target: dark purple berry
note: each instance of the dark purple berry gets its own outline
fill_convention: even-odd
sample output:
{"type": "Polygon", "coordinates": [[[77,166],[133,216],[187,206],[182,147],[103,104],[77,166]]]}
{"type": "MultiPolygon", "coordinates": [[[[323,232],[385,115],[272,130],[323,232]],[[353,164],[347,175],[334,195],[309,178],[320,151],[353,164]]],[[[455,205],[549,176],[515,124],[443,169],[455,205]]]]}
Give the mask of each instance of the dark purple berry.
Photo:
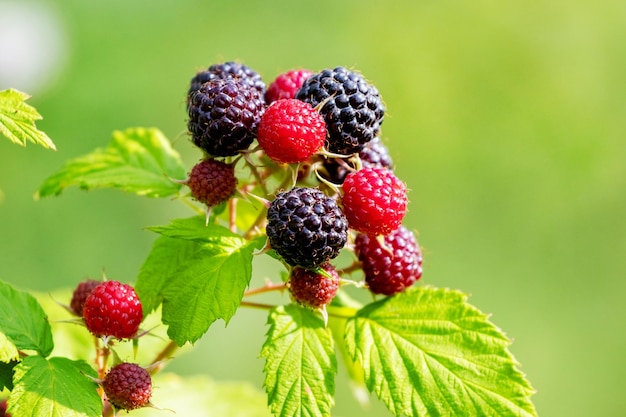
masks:
{"type": "Polygon", "coordinates": [[[288,191],[279,193],[271,203],[267,215],[268,223],[266,229],[267,235],[271,246],[283,259],[289,265],[310,268],[317,267],[336,257],[347,241],[347,221],[336,201],[317,189],[297,187],[288,191]]]}
{"type": "Polygon", "coordinates": [[[360,151],[371,140],[378,135],[383,120],[385,109],[377,89],[369,83],[359,74],[342,67],[337,67],[333,69],[326,69],[307,78],[295,97],[309,103],[314,107],[324,103],[319,110],[327,123],[328,135],[328,151],[335,153],[349,155],[360,151]]]}
{"type": "Polygon", "coordinates": [[[235,156],[238,152],[248,148],[256,136],[258,124],[265,109],[264,97],[258,90],[234,78],[218,79],[205,83],[196,91],[191,94],[189,100],[189,114],[188,127],[194,144],[212,156],[235,156]]]}
{"type": "Polygon", "coordinates": [[[258,90],[264,96],[266,87],[260,75],[255,71],[246,65],[230,61],[228,62],[212,65],[206,70],[200,71],[192,78],[188,92],[188,97],[200,88],[204,83],[218,79],[223,79],[234,78],[240,80],[245,84],[258,90]]]}

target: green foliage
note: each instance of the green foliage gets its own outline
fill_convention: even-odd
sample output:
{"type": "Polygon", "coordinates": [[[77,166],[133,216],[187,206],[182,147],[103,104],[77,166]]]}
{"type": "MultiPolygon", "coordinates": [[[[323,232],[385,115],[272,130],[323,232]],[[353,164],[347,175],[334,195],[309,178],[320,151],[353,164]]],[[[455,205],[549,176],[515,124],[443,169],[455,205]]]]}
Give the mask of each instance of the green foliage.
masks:
{"type": "Polygon", "coordinates": [[[14,417],[97,417],[102,415],[102,403],[97,391],[97,384],[87,376],[95,378],[96,374],[90,365],[82,361],[75,361],[61,357],[54,357],[47,359],[40,356],[30,356],[23,359],[21,363],[15,367],[15,373],[14,377],[15,385],[10,395],[8,412],[14,417]]]}
{"type": "Polygon", "coordinates": [[[149,309],[154,307],[161,301],[163,305],[162,314],[162,322],[168,326],[168,336],[181,346],[187,342],[195,342],[206,332],[211,324],[218,319],[223,319],[228,322],[239,306],[245,289],[249,284],[252,273],[252,253],[262,245],[262,240],[249,241],[221,226],[213,224],[206,227],[202,215],[190,218],[175,220],[168,226],[149,228],[167,237],[156,241],[153,250],[142,267],[137,283],[139,295],[149,300],[149,309]],[[167,255],[175,250],[180,250],[171,260],[167,255]],[[170,263],[162,269],[164,261],[170,263]]]}
{"type": "Polygon", "coordinates": [[[32,350],[43,356],[49,355],[53,348],[52,332],[45,313],[35,298],[28,293],[14,289],[10,284],[0,281],[0,331],[5,337],[0,337],[0,343],[5,346],[0,346],[0,352],[13,349],[6,343],[10,343],[18,350],[32,350]]]}
{"type": "Polygon", "coordinates": [[[334,378],[336,371],[336,361],[331,331],[326,326],[322,317],[311,310],[292,304],[273,309],[270,313],[268,320],[270,327],[260,355],[266,359],[264,370],[266,376],[265,381],[269,404],[275,416],[285,417],[296,416],[330,416],[330,410],[334,403],[334,378]]]}
{"type": "Polygon", "coordinates": [[[501,331],[487,320],[487,316],[466,302],[466,296],[458,291],[421,287],[371,304],[360,310],[356,316],[348,320],[346,327],[346,339],[351,355],[363,365],[367,387],[379,397],[396,416],[415,415],[437,416],[441,415],[514,416],[537,416],[529,397],[533,391],[523,374],[517,370],[515,361],[507,349],[510,343],[501,331]]]}
{"type": "Polygon", "coordinates": [[[183,179],[186,174],[178,153],[171,146],[170,142],[158,129],[132,128],[123,131],[115,131],[109,145],[103,149],[98,149],[87,155],[70,160],[59,170],[46,179],[38,191],[37,197],[44,197],[58,195],[68,187],[77,186],[84,189],[101,188],[116,188],[128,192],[149,197],[167,197],[177,194],[182,185],[171,179],[183,179]]]}
{"type": "Polygon", "coordinates": [[[22,92],[14,89],[10,89],[0,91],[0,133],[5,136],[14,143],[25,146],[27,141],[55,150],[57,149],[51,139],[42,131],[38,130],[35,125],[35,121],[42,118],[35,108],[25,103],[30,96],[22,92]]]}
{"type": "MultiPolygon", "coordinates": [[[[55,347],[48,317],[35,297],[0,281],[0,389],[10,388],[9,411],[14,417],[48,416],[93,417],[110,414],[94,381],[105,376],[109,359],[116,361],[140,358],[156,368],[178,347],[197,342],[219,318],[228,323],[242,304],[268,310],[268,334],[260,352],[265,361],[265,385],[269,410],[278,417],[330,416],[334,398],[338,351],[359,399],[365,403],[366,391],[372,392],[397,416],[441,416],[460,415],[536,417],[530,397],[534,392],[508,349],[510,341],[482,312],[467,303],[467,296],[457,291],[415,286],[402,293],[363,305],[354,302],[341,289],[333,304],[318,312],[289,302],[270,304],[246,302],[243,297],[286,288],[284,271],[275,273],[284,280],[245,292],[251,281],[254,253],[277,257],[266,245],[266,235],[262,232],[265,210],[260,201],[297,182],[292,173],[264,160],[254,151],[230,162],[238,166],[240,196],[252,192],[261,194],[259,201],[238,207],[239,198],[214,209],[213,217],[197,216],[173,220],[167,225],[147,228],[159,235],[140,269],[135,286],[146,314],[161,311],[160,324],[147,319],[141,324],[152,328],[129,343],[96,338],[95,369],[81,357],[89,355],[83,350],[64,346],[65,355],[48,358],[55,347]],[[137,350],[156,349],[160,341],[166,343],[155,356],[137,355],[137,350]],[[140,343],[140,338],[154,335],[158,343],[140,343]],[[162,324],[168,327],[166,336],[153,329],[162,324]]],[[[170,197],[179,193],[185,170],[178,154],[158,129],[135,128],[115,132],[109,146],[73,160],[45,180],[37,193],[39,197],[58,195],[73,185],[83,189],[112,188],[150,197],[170,197]]],[[[204,378],[195,386],[164,375],[163,385],[185,397],[207,386],[215,397],[235,396],[238,400],[204,405],[205,392],[195,407],[217,415],[260,415],[269,411],[258,403],[258,393],[235,384],[229,392],[204,378]],[[249,398],[254,406],[242,404],[249,398]]],[[[72,332],[58,333],[85,345],[84,337],[71,337],[72,332]]],[[[39,115],[29,106],[31,122],[39,115]]],[[[359,269],[357,262],[346,270],[359,269]]]]}
{"type": "Polygon", "coordinates": [[[0,392],[5,388],[12,390],[13,388],[13,370],[15,366],[18,362],[17,360],[13,360],[9,361],[0,361],[0,392]]]}

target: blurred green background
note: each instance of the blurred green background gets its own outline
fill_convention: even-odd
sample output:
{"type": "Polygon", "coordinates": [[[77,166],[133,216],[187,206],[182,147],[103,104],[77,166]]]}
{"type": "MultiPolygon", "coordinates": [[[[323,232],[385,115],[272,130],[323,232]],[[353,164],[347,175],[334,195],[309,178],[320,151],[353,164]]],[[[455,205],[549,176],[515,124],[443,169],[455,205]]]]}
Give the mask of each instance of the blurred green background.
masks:
{"type": "MultiPolygon", "coordinates": [[[[538,393],[533,397],[540,416],[614,416],[626,414],[623,375],[626,370],[626,107],[626,3],[619,0],[497,2],[324,0],[314,2],[276,1],[111,0],[104,2],[77,0],[0,0],[0,89],[15,87],[34,95],[29,101],[45,117],[37,126],[48,133],[59,149],[55,152],[30,144],[24,149],[0,139],[0,277],[20,287],[45,291],[74,285],[80,278],[101,276],[103,268],[110,278],[133,282],[155,236],[142,228],[191,214],[176,201],[146,199],[111,190],[84,192],[73,188],[60,197],[35,202],[32,196],[45,177],[67,160],[107,144],[113,130],[136,126],[156,126],[172,139],[189,167],[201,157],[186,137],[184,98],[189,80],[197,70],[225,60],[238,60],[259,71],[268,83],[281,72],[293,68],[321,69],[341,65],[359,70],[379,88],[389,110],[381,132],[397,166],[397,173],[411,188],[407,227],[418,229],[425,252],[424,283],[460,289],[472,295],[471,300],[514,340],[511,349],[538,393]]],[[[248,380],[261,387],[263,361],[257,358],[266,328],[263,313],[241,309],[225,330],[222,321],[215,324],[193,352],[173,361],[169,369],[187,375],[206,373],[219,380],[248,380]]],[[[363,412],[352,397],[340,371],[335,412],[341,416],[388,415],[377,402],[363,412]]],[[[271,265],[260,264],[255,279],[275,275],[271,265]]]]}

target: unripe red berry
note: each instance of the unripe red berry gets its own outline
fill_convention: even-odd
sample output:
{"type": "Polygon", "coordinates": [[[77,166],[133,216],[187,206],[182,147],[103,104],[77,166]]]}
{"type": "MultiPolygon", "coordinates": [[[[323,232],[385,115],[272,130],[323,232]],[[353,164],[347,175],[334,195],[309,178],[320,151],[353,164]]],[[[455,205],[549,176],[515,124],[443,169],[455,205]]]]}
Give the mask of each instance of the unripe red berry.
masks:
{"type": "Polygon", "coordinates": [[[302,85],[305,79],[314,74],[311,70],[301,69],[299,70],[291,70],[277,76],[275,80],[269,85],[265,94],[265,99],[268,104],[281,99],[286,99],[295,98],[295,95],[302,85]]]}
{"type": "Polygon", "coordinates": [[[339,286],[340,279],[336,270],[331,264],[327,263],[321,267],[329,276],[320,273],[314,270],[298,267],[294,267],[291,272],[289,283],[289,290],[294,300],[300,304],[312,308],[321,308],[330,303],[335,296],[339,286]]]}
{"type": "Polygon", "coordinates": [[[215,206],[228,200],[235,193],[237,184],[237,179],[234,172],[234,168],[232,164],[228,164],[218,160],[212,159],[204,159],[198,163],[192,168],[189,178],[185,183],[190,189],[192,197],[198,201],[205,204],[209,207],[215,206]]]}
{"type": "Polygon", "coordinates": [[[87,298],[94,288],[103,282],[98,280],[89,279],[78,284],[73,293],[72,298],[70,304],[70,308],[72,312],[78,316],[82,316],[83,309],[85,302],[87,298]]]}
{"type": "Polygon", "coordinates": [[[92,290],[91,294],[87,297],[83,310],[83,319],[88,330],[97,337],[110,336],[120,339],[133,338],[136,334],[143,317],[142,306],[133,287],[116,281],[105,281],[92,290]]]}
{"type": "Polygon", "coordinates": [[[422,276],[422,254],[414,234],[402,225],[396,230],[384,237],[384,246],[374,237],[363,234],[359,234],[355,240],[355,251],[359,259],[370,291],[377,294],[391,295],[403,291],[422,276]]]}
{"type": "Polygon", "coordinates": [[[132,410],[146,406],[149,402],[152,391],[152,383],[150,374],[147,370],[134,363],[120,363],[109,370],[102,383],[103,389],[109,402],[118,409],[132,410]]]}

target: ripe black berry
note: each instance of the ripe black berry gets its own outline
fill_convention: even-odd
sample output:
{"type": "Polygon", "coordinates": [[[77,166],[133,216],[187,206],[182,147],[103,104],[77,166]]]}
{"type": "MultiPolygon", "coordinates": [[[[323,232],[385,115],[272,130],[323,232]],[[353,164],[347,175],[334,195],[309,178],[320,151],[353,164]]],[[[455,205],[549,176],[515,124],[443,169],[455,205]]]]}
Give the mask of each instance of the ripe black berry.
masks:
{"type": "Polygon", "coordinates": [[[198,90],[206,82],[218,79],[222,79],[233,78],[241,80],[245,84],[258,90],[263,96],[267,88],[260,75],[255,71],[246,65],[230,61],[228,62],[212,65],[206,70],[200,71],[192,78],[188,92],[188,98],[194,92],[198,90]]]}
{"type": "Polygon", "coordinates": [[[253,88],[237,79],[230,78],[226,79],[218,79],[205,83],[189,97],[189,114],[188,127],[194,144],[212,156],[234,156],[240,151],[248,148],[256,136],[258,124],[265,108],[264,97],[257,89],[253,88]]]}
{"type": "Polygon", "coordinates": [[[336,201],[317,189],[296,187],[288,191],[279,193],[272,202],[268,210],[266,231],[271,246],[289,265],[310,268],[318,266],[336,257],[347,241],[347,221],[336,201]]]}
{"type": "Polygon", "coordinates": [[[342,67],[337,67],[333,69],[326,69],[306,79],[295,97],[309,103],[315,107],[324,102],[324,104],[319,111],[324,116],[328,130],[328,148],[330,152],[347,155],[360,151],[366,143],[372,140],[379,132],[385,110],[377,89],[369,83],[359,74],[342,67]]]}

